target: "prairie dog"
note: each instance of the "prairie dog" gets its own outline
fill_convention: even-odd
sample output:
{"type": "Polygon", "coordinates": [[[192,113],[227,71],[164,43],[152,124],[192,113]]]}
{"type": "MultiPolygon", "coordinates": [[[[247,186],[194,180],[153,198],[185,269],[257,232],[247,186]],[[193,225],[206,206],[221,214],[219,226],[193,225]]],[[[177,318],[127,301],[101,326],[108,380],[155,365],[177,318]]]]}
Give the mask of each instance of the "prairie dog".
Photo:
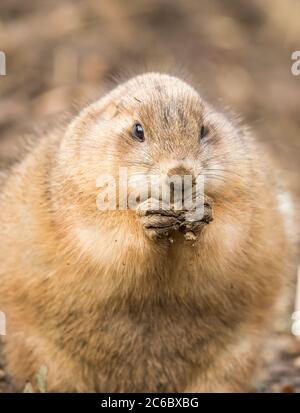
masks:
{"type": "Polygon", "coordinates": [[[292,210],[283,215],[273,170],[259,143],[250,134],[206,103],[195,89],[177,78],[157,73],[150,73],[133,78],[83,110],[68,126],[41,138],[7,174],[0,195],[1,218],[0,223],[0,308],[7,316],[6,353],[9,371],[20,390],[28,380],[33,383],[36,371],[43,365],[48,367],[47,391],[118,392],[248,391],[280,292],[288,276],[292,250],[291,236],[292,210]],[[165,173],[203,175],[210,219],[193,230],[192,242],[171,214],[142,213],[137,209],[99,211],[96,200],[100,189],[95,185],[100,174],[116,176],[120,167],[128,168],[131,175],[165,173]]]}

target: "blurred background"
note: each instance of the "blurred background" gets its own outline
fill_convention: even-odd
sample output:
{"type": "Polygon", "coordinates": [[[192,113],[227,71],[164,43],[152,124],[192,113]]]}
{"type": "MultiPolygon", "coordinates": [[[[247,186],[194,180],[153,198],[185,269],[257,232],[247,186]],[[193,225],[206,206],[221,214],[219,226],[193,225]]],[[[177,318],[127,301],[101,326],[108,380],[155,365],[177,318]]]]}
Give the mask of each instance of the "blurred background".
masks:
{"type": "MultiPolygon", "coordinates": [[[[0,157],[11,157],[11,146],[31,130],[50,127],[81,107],[86,102],[100,97],[114,79],[123,78],[150,69],[182,73],[200,89],[208,100],[239,115],[269,147],[286,177],[297,203],[300,195],[299,175],[300,169],[300,76],[294,76],[291,71],[293,51],[300,50],[300,0],[243,0],[43,0],[0,0],[0,50],[6,53],[6,76],[0,76],[0,157]]],[[[266,356],[266,368],[260,382],[254,383],[256,391],[272,391],[289,392],[300,391],[300,343],[291,333],[290,316],[278,321],[272,342],[266,356]]],[[[0,359],[0,391],[10,391],[11,387],[4,370],[4,362],[0,359]]]]}

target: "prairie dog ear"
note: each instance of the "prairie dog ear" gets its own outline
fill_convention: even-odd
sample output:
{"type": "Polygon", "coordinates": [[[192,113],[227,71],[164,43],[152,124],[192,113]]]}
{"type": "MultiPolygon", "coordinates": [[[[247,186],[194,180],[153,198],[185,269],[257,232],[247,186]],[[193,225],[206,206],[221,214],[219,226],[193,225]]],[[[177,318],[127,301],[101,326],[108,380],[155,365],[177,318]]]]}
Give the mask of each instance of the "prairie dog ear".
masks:
{"type": "Polygon", "coordinates": [[[114,118],[119,112],[119,103],[112,100],[111,101],[107,103],[107,105],[103,107],[98,116],[100,120],[110,120],[114,118]]]}
{"type": "Polygon", "coordinates": [[[67,130],[66,135],[72,137],[73,140],[75,136],[81,138],[88,128],[94,124],[108,121],[113,119],[120,113],[122,104],[122,90],[117,88],[104,97],[93,103],[84,108],[74,120],[70,124],[67,130]]]}
{"type": "Polygon", "coordinates": [[[99,120],[110,120],[117,116],[121,111],[123,94],[123,90],[121,88],[117,88],[111,92],[98,101],[94,103],[90,109],[91,109],[94,115],[99,120]]]}

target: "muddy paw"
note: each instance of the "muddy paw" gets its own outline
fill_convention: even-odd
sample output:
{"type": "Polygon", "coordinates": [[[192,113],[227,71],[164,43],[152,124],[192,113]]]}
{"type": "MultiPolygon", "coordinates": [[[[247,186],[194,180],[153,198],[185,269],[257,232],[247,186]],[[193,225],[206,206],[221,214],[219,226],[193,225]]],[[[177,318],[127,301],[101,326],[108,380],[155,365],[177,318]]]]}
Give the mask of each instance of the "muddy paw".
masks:
{"type": "Polygon", "coordinates": [[[140,217],[143,227],[148,237],[153,240],[159,240],[157,239],[167,238],[175,231],[179,229],[180,225],[180,221],[175,216],[169,215],[165,215],[162,213],[148,211],[144,215],[140,217]]]}
{"type": "Polygon", "coordinates": [[[185,239],[189,241],[195,241],[203,228],[213,220],[213,206],[212,201],[209,197],[205,199],[203,215],[199,218],[195,216],[194,218],[190,213],[186,214],[184,222],[181,223],[180,227],[180,231],[184,233],[185,239]]]}

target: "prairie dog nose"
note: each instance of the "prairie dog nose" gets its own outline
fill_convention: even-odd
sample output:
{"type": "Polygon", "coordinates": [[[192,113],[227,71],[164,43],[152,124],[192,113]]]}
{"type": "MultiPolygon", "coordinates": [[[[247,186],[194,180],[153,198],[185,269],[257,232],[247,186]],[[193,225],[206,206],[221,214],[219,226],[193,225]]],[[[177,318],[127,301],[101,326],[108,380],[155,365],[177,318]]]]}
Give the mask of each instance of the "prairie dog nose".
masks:
{"type": "Polygon", "coordinates": [[[172,182],[174,183],[178,181],[182,184],[182,190],[190,191],[193,185],[194,187],[196,180],[195,176],[191,170],[182,165],[179,165],[168,170],[166,177],[166,183],[172,182]]]}
{"type": "Polygon", "coordinates": [[[167,175],[168,177],[177,176],[192,176],[194,180],[194,176],[192,172],[184,166],[182,165],[178,165],[180,166],[174,167],[168,170],[167,175]]]}
{"type": "Polygon", "coordinates": [[[182,209],[186,201],[192,197],[193,188],[195,183],[195,176],[191,170],[182,165],[178,165],[168,170],[164,180],[164,189],[168,191],[169,201],[170,199],[171,204],[175,204],[178,205],[179,209],[182,209]]]}

